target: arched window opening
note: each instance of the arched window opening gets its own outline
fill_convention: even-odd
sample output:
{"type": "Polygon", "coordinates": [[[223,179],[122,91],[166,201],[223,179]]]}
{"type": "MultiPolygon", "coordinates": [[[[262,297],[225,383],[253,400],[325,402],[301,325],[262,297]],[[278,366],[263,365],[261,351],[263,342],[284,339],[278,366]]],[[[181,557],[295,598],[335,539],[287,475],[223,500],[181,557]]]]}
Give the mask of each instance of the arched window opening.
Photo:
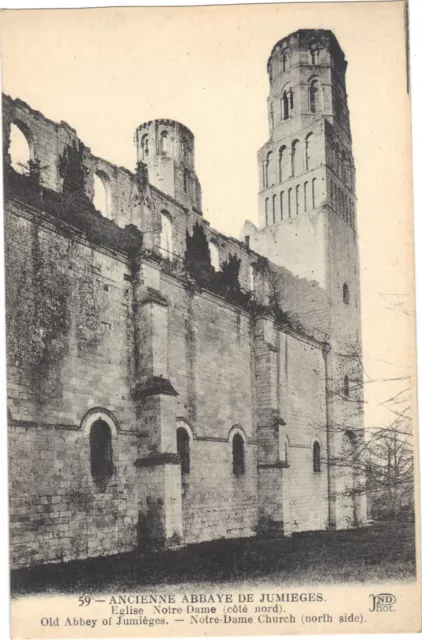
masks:
{"type": "Polygon", "coordinates": [[[282,116],[282,120],[287,120],[292,115],[292,111],[294,103],[294,98],[292,89],[285,89],[282,95],[281,103],[282,111],[281,109],[282,116]]]}
{"type": "Polygon", "coordinates": [[[148,134],[144,134],[141,139],[141,150],[142,160],[144,161],[148,158],[149,154],[149,139],[148,134]]]}
{"type": "Polygon", "coordinates": [[[168,155],[169,151],[169,139],[167,131],[163,131],[161,134],[160,143],[160,148],[161,154],[166,155],[168,155]]]}
{"type": "Polygon", "coordinates": [[[275,225],[276,221],[276,203],[277,197],[275,193],[272,198],[273,217],[273,222],[275,225]]]}
{"type": "Polygon", "coordinates": [[[310,64],[315,65],[319,64],[319,50],[317,44],[313,44],[315,45],[311,45],[310,52],[310,64]]]}
{"type": "Polygon", "coordinates": [[[343,285],[343,303],[347,305],[349,305],[350,294],[349,293],[349,288],[346,282],[343,285]]]}
{"type": "Polygon", "coordinates": [[[249,287],[251,291],[254,291],[255,285],[255,278],[254,269],[253,265],[250,265],[249,268],[249,287]]]}
{"type": "Polygon", "coordinates": [[[244,475],[245,471],[245,462],[244,441],[242,437],[238,432],[233,436],[232,447],[232,454],[233,470],[233,474],[237,477],[244,475]]]}
{"type": "Polygon", "coordinates": [[[172,222],[169,213],[165,211],[161,211],[161,223],[160,246],[161,252],[163,256],[167,258],[171,258],[172,252],[172,222]]]}
{"type": "Polygon", "coordinates": [[[349,397],[350,390],[349,387],[349,379],[348,375],[345,375],[344,378],[343,384],[343,388],[344,396],[349,397]]]}
{"type": "Polygon", "coordinates": [[[264,180],[264,187],[267,188],[272,185],[271,177],[272,173],[272,151],[267,154],[265,165],[264,180]]]}
{"type": "Polygon", "coordinates": [[[100,419],[93,423],[90,432],[90,446],[91,468],[91,474],[95,482],[100,490],[104,491],[108,480],[113,474],[112,445],[112,439],[110,427],[107,423],[100,419]]]}
{"type": "Polygon", "coordinates": [[[306,212],[308,208],[308,204],[309,192],[308,194],[309,188],[309,183],[306,181],[304,184],[304,211],[306,212]]]}
{"type": "Polygon", "coordinates": [[[270,128],[272,132],[274,128],[274,111],[273,104],[271,104],[270,109],[270,128]]]}
{"type": "Polygon", "coordinates": [[[283,220],[284,216],[284,192],[283,190],[280,194],[280,217],[281,221],[283,220]]]}
{"type": "Polygon", "coordinates": [[[316,474],[317,473],[321,472],[321,448],[319,442],[315,441],[313,445],[313,470],[316,474]]]}
{"type": "Polygon", "coordinates": [[[316,205],[316,180],[318,179],[314,178],[313,177],[312,184],[312,208],[315,209],[316,205]]]}
{"type": "Polygon", "coordinates": [[[186,429],[182,427],[178,427],[176,432],[177,448],[177,452],[179,456],[181,464],[181,470],[182,478],[190,473],[190,440],[189,435],[186,429]]]}
{"type": "Polygon", "coordinates": [[[95,208],[102,213],[105,217],[109,218],[111,213],[110,191],[110,187],[109,180],[102,172],[94,173],[94,190],[93,203],[95,208]]]}
{"type": "Polygon", "coordinates": [[[289,68],[289,56],[287,50],[283,52],[282,57],[282,71],[283,73],[287,71],[289,68]]]}
{"type": "Polygon", "coordinates": [[[319,95],[319,86],[317,80],[313,80],[310,84],[309,89],[309,98],[310,112],[316,114],[319,109],[320,96],[319,95]]]}
{"type": "Polygon", "coordinates": [[[286,171],[285,172],[286,167],[285,166],[287,151],[286,146],[282,146],[279,151],[279,183],[281,183],[288,177],[286,171]]]}
{"type": "Polygon", "coordinates": [[[187,194],[189,193],[189,189],[190,179],[189,172],[186,168],[183,173],[183,185],[184,193],[187,194]]]}
{"type": "Polygon", "coordinates": [[[291,187],[288,191],[288,217],[291,218],[292,208],[292,189],[291,187]]]}
{"type": "Polygon", "coordinates": [[[305,162],[306,170],[308,171],[312,169],[314,165],[314,152],[313,145],[314,137],[312,133],[307,135],[305,142],[305,162]]]}
{"type": "Polygon", "coordinates": [[[295,189],[296,195],[296,215],[299,215],[300,209],[300,188],[298,184],[295,189]]]}
{"type": "Polygon", "coordinates": [[[267,227],[269,223],[269,198],[266,198],[265,201],[265,223],[267,227]]]}
{"type": "Polygon", "coordinates": [[[212,241],[209,244],[210,252],[211,264],[214,268],[216,272],[220,270],[220,264],[219,249],[216,243],[212,241]]]}
{"type": "Polygon", "coordinates": [[[291,147],[291,177],[293,177],[297,174],[298,166],[299,145],[299,141],[298,140],[294,140],[291,147]]]}
{"type": "Polygon", "coordinates": [[[31,152],[30,144],[28,139],[19,126],[13,123],[12,122],[10,130],[10,135],[9,154],[12,168],[18,173],[25,175],[29,175],[30,170],[31,152]]]}

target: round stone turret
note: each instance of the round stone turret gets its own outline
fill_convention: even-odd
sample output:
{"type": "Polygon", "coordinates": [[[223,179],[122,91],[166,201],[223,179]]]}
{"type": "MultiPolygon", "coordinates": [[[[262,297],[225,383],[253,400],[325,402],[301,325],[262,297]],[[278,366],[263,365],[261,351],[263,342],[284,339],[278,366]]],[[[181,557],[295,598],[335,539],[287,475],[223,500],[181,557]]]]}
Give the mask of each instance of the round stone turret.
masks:
{"type": "Polygon", "coordinates": [[[194,136],[190,130],[182,124],[173,120],[165,119],[158,119],[141,124],[136,131],[137,161],[147,164],[150,183],[185,206],[200,212],[202,208],[200,184],[195,171],[194,160],[194,136]]]}

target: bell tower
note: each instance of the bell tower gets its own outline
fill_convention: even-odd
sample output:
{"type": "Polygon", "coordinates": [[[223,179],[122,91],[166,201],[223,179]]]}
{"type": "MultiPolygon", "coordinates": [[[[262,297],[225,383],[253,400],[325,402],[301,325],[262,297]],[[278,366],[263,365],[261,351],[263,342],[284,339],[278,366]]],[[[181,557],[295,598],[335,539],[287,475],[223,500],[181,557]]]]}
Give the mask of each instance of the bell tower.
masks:
{"type": "MultiPolygon", "coordinates": [[[[259,182],[259,228],[248,222],[243,227],[251,248],[288,272],[280,296],[283,309],[299,319],[303,326],[310,331],[316,328],[325,333],[330,347],[326,360],[327,390],[327,419],[331,442],[331,456],[341,455],[349,433],[356,439],[363,435],[361,343],[361,321],[359,255],[356,219],[355,173],[346,87],[347,60],[334,34],[327,30],[302,29],[280,40],[273,48],[267,64],[270,88],[268,103],[269,139],[258,152],[259,182]]],[[[347,510],[344,485],[362,481],[330,468],[334,504],[332,510],[332,525],[341,528],[346,525],[343,518],[347,510]]],[[[365,518],[365,498],[355,497],[355,522],[362,522],[365,518]]]]}

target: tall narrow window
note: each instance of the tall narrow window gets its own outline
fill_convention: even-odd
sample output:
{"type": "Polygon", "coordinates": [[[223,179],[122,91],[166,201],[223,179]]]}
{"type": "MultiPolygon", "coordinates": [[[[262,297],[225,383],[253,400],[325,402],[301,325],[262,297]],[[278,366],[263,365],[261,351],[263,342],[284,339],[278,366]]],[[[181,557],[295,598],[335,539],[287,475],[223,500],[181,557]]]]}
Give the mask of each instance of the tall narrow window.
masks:
{"type": "Polygon", "coordinates": [[[255,278],[254,269],[253,265],[250,265],[249,268],[249,287],[251,291],[254,291],[255,285],[255,278]]]}
{"type": "Polygon", "coordinates": [[[190,473],[190,442],[189,435],[184,427],[179,427],[176,432],[177,446],[177,452],[179,456],[181,464],[181,470],[182,478],[190,473]]]}
{"type": "Polygon", "coordinates": [[[299,215],[300,209],[300,189],[299,185],[297,185],[295,190],[296,194],[296,215],[299,215]]]}
{"type": "Polygon", "coordinates": [[[111,212],[110,183],[109,178],[102,172],[100,171],[94,174],[94,192],[93,203],[95,208],[99,211],[106,217],[111,217],[111,212]]]}
{"type": "Polygon", "coordinates": [[[285,72],[288,70],[289,66],[289,59],[287,51],[284,51],[283,55],[282,53],[282,71],[285,72]]]}
{"type": "Polygon", "coordinates": [[[165,130],[161,133],[161,137],[160,146],[161,154],[166,155],[168,155],[169,151],[169,141],[168,134],[165,130]]]}
{"type": "Polygon", "coordinates": [[[312,169],[314,165],[314,155],[313,144],[314,138],[312,133],[307,135],[305,142],[305,160],[306,170],[308,171],[312,169]]]}
{"type": "Polygon", "coordinates": [[[312,208],[315,209],[316,205],[316,200],[317,196],[316,191],[316,178],[313,178],[312,181],[312,208]]]}
{"type": "Polygon", "coordinates": [[[171,258],[172,254],[172,224],[170,216],[168,212],[162,210],[161,215],[161,224],[160,245],[161,251],[163,256],[167,258],[171,258]]]}
{"type": "Polygon", "coordinates": [[[317,473],[321,472],[321,448],[319,442],[315,441],[313,445],[313,470],[316,474],[317,473]]]}
{"type": "Polygon", "coordinates": [[[344,304],[349,305],[350,296],[349,292],[349,288],[346,282],[343,285],[343,302],[344,304]]]}
{"type": "Polygon", "coordinates": [[[188,171],[185,169],[183,173],[183,185],[184,193],[188,194],[189,176],[188,171]]]}
{"type": "Polygon", "coordinates": [[[144,134],[141,139],[141,150],[142,160],[144,160],[144,161],[148,158],[149,154],[149,141],[148,134],[144,134]]]}
{"type": "Polygon", "coordinates": [[[283,120],[287,120],[289,118],[290,114],[290,104],[288,92],[286,90],[283,92],[282,101],[282,118],[283,120]]]}
{"type": "Polygon", "coordinates": [[[271,182],[272,172],[272,152],[268,152],[265,165],[264,186],[266,188],[272,185],[272,180],[271,182]]]}
{"type": "Polygon", "coordinates": [[[306,212],[308,208],[308,203],[309,195],[308,190],[309,192],[309,183],[306,181],[304,184],[304,211],[306,212]]]}
{"type": "Polygon", "coordinates": [[[287,151],[286,146],[282,146],[279,150],[279,182],[281,183],[288,177],[285,173],[285,162],[287,151]]]}
{"type": "Polygon", "coordinates": [[[291,175],[293,178],[296,174],[297,176],[298,166],[299,144],[298,140],[294,140],[291,147],[291,175]]]}
{"type": "Polygon", "coordinates": [[[18,173],[28,175],[31,157],[31,151],[28,139],[19,126],[13,123],[12,122],[10,129],[10,134],[9,155],[12,168],[18,173]]]}
{"type": "Polygon", "coordinates": [[[276,205],[277,197],[275,193],[272,198],[273,219],[273,221],[274,225],[276,222],[276,205]]]}
{"type": "Polygon", "coordinates": [[[217,272],[218,271],[220,270],[220,266],[219,249],[216,243],[212,241],[209,244],[211,263],[211,264],[217,272]]]}
{"type": "Polygon", "coordinates": [[[288,217],[291,218],[292,206],[292,189],[291,187],[288,191],[288,217]]]}
{"type": "Polygon", "coordinates": [[[318,96],[318,85],[316,80],[315,80],[311,82],[309,89],[309,95],[310,111],[315,114],[317,112],[318,96]]]}
{"type": "Polygon", "coordinates": [[[265,201],[265,223],[267,227],[269,223],[269,198],[266,198],[265,201]]]}
{"type": "Polygon", "coordinates": [[[242,437],[239,433],[236,433],[233,438],[232,445],[232,454],[233,470],[233,474],[238,477],[245,473],[245,460],[244,445],[244,441],[242,437]]]}
{"type": "Polygon", "coordinates": [[[112,448],[112,440],[110,426],[102,420],[97,420],[92,426],[90,432],[90,446],[91,468],[91,474],[95,482],[100,490],[104,491],[106,487],[107,481],[113,474],[112,448]]]}
{"type": "Polygon", "coordinates": [[[348,375],[345,375],[344,377],[344,381],[343,386],[344,396],[349,397],[349,379],[348,375]]]}
{"type": "Polygon", "coordinates": [[[284,192],[283,190],[280,194],[280,219],[283,220],[284,214],[284,192]]]}

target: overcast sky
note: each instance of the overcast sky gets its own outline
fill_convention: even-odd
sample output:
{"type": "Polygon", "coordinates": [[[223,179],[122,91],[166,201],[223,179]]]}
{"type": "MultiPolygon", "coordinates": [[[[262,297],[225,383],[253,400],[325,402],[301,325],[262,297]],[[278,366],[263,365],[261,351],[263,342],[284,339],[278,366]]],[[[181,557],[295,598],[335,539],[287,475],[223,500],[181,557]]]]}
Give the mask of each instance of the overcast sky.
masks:
{"type": "MultiPolygon", "coordinates": [[[[245,218],[257,223],[258,173],[256,151],[268,138],[266,100],[269,89],[265,63],[275,42],[298,28],[324,28],[334,30],[349,63],[346,76],[357,177],[357,212],[361,254],[363,329],[366,369],[374,379],[410,374],[409,359],[413,351],[413,241],[411,208],[409,99],[406,90],[403,4],[399,2],[344,4],[252,5],[222,7],[117,9],[73,11],[26,11],[2,13],[3,91],[26,102],[54,121],[66,120],[93,153],[132,170],[135,165],[134,131],[141,122],[156,118],[172,118],[185,124],[194,132],[196,143],[196,170],[202,186],[204,217],[222,233],[238,236],[245,218]]],[[[384,385],[371,385],[375,390],[366,395],[372,409],[390,393],[384,385]]],[[[367,420],[378,419],[380,414],[370,411],[367,420]]]]}

